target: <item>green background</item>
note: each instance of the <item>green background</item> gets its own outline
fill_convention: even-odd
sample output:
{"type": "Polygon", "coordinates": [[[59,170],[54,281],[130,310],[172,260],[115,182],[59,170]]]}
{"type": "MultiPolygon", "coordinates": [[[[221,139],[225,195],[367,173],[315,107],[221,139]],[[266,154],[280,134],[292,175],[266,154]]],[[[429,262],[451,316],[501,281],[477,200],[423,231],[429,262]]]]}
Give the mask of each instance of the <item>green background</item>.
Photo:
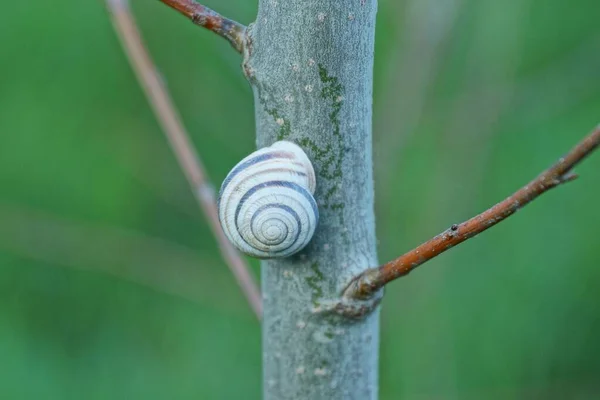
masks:
{"type": "MultiPolygon", "coordinates": [[[[101,1],[15,2],[4,3],[0,15],[0,398],[14,399],[260,399],[260,329],[218,253],[216,245],[121,50],[101,1]]],[[[600,122],[600,5],[597,0],[419,0],[405,1],[381,0],[379,11],[375,64],[374,133],[378,229],[380,260],[387,260],[497,202],[534,177],[600,122]]],[[[600,397],[600,154],[578,167],[581,179],[544,196],[503,224],[443,256],[389,287],[382,312],[381,399],[591,399],[600,397]]],[[[252,91],[239,70],[240,58],[224,41],[190,23],[155,0],[133,0],[134,10],[159,70],[168,85],[213,181],[218,184],[235,162],[254,149],[252,91]]],[[[256,13],[256,2],[213,0],[206,4],[246,24],[256,13]]]]}

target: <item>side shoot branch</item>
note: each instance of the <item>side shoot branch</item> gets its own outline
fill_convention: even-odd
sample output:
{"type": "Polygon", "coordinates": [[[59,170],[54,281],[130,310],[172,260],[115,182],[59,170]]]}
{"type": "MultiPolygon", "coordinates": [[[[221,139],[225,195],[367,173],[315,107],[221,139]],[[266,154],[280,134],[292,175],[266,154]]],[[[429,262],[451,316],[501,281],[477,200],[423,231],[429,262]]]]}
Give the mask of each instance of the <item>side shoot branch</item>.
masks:
{"type": "Polygon", "coordinates": [[[565,156],[535,179],[508,198],[482,213],[460,224],[455,225],[414,249],[396,259],[378,267],[369,269],[354,279],[344,292],[344,298],[368,299],[389,283],[408,274],[414,269],[459,244],[479,234],[506,219],[547,191],[564,183],[572,181],[578,177],[571,170],[600,146],[600,125],[565,156]]]}
{"type": "Polygon", "coordinates": [[[238,52],[243,53],[244,43],[244,39],[246,28],[245,26],[235,21],[226,18],[214,11],[192,0],[161,0],[161,2],[169,6],[182,14],[191,20],[195,24],[203,27],[215,33],[229,41],[230,43],[238,52]]]}

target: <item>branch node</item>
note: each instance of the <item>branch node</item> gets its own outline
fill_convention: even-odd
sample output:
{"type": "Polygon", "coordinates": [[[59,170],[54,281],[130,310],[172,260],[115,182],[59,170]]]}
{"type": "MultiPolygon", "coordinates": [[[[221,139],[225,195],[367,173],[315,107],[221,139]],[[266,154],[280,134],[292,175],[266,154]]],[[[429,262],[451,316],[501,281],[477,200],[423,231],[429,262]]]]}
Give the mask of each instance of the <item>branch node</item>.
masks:
{"type": "MultiPolygon", "coordinates": [[[[323,303],[317,308],[312,311],[322,315],[331,315],[344,318],[345,319],[360,320],[366,317],[376,310],[383,298],[383,289],[369,294],[363,298],[359,298],[345,293],[339,300],[323,303]]],[[[346,291],[350,290],[353,286],[349,286],[346,291]]]]}
{"type": "Polygon", "coordinates": [[[373,294],[379,292],[374,286],[378,279],[380,272],[378,268],[370,268],[351,281],[344,291],[342,297],[347,300],[350,299],[366,301],[372,298],[373,294]]]}
{"type": "Polygon", "coordinates": [[[579,175],[575,173],[570,172],[565,175],[564,174],[561,178],[561,183],[566,183],[574,181],[578,179],[579,177],[579,175]]]}

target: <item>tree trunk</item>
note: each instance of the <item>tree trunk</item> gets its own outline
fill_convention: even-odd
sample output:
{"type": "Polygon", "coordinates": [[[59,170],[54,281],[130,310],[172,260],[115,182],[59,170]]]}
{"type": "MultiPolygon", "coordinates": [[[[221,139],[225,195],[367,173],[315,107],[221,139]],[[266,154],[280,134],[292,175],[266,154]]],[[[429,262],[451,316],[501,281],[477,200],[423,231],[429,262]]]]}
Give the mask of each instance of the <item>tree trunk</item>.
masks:
{"type": "Polygon", "coordinates": [[[379,317],[377,309],[358,319],[331,311],[351,279],[369,267],[378,265],[374,222],[372,162],[372,80],[375,20],[377,4],[376,0],[306,0],[302,1],[260,0],[257,21],[248,30],[244,69],[253,87],[256,107],[257,145],[262,148],[278,140],[288,140],[299,144],[309,155],[317,174],[317,189],[315,197],[319,206],[320,219],[316,234],[307,248],[299,254],[287,259],[264,261],[262,265],[262,286],[264,302],[263,337],[264,399],[377,399],[379,317]]]}

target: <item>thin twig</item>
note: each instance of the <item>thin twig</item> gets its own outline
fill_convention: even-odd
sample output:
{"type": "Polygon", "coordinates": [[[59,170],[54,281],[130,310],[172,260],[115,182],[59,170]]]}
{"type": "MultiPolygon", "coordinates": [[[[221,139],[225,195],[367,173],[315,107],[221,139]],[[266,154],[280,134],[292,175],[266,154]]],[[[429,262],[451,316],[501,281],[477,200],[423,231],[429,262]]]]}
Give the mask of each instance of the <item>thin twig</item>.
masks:
{"type": "Polygon", "coordinates": [[[600,124],[594,131],[554,165],[540,175],[534,180],[508,198],[475,217],[459,225],[454,225],[449,229],[400,257],[379,267],[369,269],[354,279],[345,291],[344,296],[348,298],[366,299],[377,292],[388,283],[407,274],[419,266],[457,245],[473,237],[497,224],[512,215],[519,210],[547,191],[564,183],[574,180],[578,177],[571,172],[574,167],[600,146],[600,124]]]}
{"type": "Polygon", "coordinates": [[[106,0],[110,9],[115,29],[122,43],[125,52],[154,111],[202,210],[208,219],[213,233],[219,245],[222,256],[235,276],[247,299],[259,319],[262,314],[262,310],[260,292],[249,270],[249,266],[232,246],[225,236],[219,223],[214,189],[207,179],[204,167],[194,149],[169,94],[157,74],[153,63],[144,45],[138,28],[130,12],[127,0],[106,0]]]}
{"type": "Polygon", "coordinates": [[[159,0],[171,7],[187,17],[194,23],[207,29],[221,36],[230,42],[231,44],[238,52],[243,53],[244,43],[244,39],[246,28],[245,26],[235,21],[226,18],[214,11],[204,6],[199,4],[193,0],[159,0]]]}

